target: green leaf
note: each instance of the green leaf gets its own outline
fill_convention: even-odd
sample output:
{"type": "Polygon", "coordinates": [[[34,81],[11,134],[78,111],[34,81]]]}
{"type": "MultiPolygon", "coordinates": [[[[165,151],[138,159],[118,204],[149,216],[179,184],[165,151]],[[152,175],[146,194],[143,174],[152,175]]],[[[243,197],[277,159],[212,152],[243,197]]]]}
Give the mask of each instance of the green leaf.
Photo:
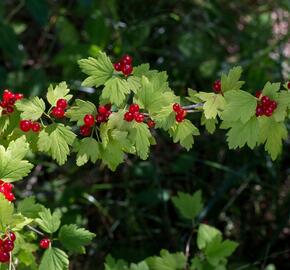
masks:
{"type": "Polygon", "coordinates": [[[242,68],[239,66],[232,68],[227,75],[225,74],[222,75],[221,80],[221,84],[222,92],[224,93],[231,90],[240,90],[241,88],[244,83],[244,81],[239,81],[240,78],[242,73],[242,68]]]}
{"type": "Polygon", "coordinates": [[[267,82],[264,87],[262,91],[262,95],[270,96],[269,97],[270,99],[274,99],[276,100],[278,93],[278,92],[280,89],[281,84],[279,83],[273,83],[267,82]]]}
{"type": "Polygon", "coordinates": [[[88,162],[90,159],[92,163],[95,163],[100,157],[100,146],[98,142],[93,138],[85,138],[80,141],[78,141],[75,145],[75,149],[78,153],[77,154],[77,158],[76,162],[78,166],[81,166],[88,162]]]}
{"type": "Polygon", "coordinates": [[[118,165],[122,163],[124,159],[124,155],[123,146],[121,142],[117,140],[110,140],[107,144],[106,146],[102,145],[101,150],[101,155],[103,163],[107,165],[112,171],[115,171],[118,166],[118,165]]]}
{"type": "Polygon", "coordinates": [[[52,215],[50,209],[43,209],[42,212],[39,213],[39,218],[38,218],[35,220],[43,231],[44,231],[51,234],[57,231],[59,228],[61,221],[61,212],[58,210],[54,211],[52,215]]]}
{"type": "Polygon", "coordinates": [[[96,235],[82,228],[78,228],[75,224],[70,224],[72,225],[66,225],[62,226],[59,232],[59,239],[64,247],[68,250],[75,253],[85,253],[85,251],[84,246],[89,244],[95,236],[96,235]]]}
{"type": "Polygon", "coordinates": [[[282,122],[277,122],[271,117],[266,117],[262,116],[264,117],[259,117],[260,129],[260,141],[261,143],[265,143],[265,150],[270,154],[272,159],[275,160],[282,150],[282,141],[288,137],[288,133],[285,124],[282,122]]]}
{"type": "Polygon", "coordinates": [[[24,216],[30,218],[34,218],[38,217],[39,211],[40,213],[43,209],[43,207],[42,205],[35,202],[35,197],[33,196],[31,196],[24,199],[18,203],[17,211],[23,215],[24,216]]]}
{"type": "Polygon", "coordinates": [[[224,97],[220,94],[201,92],[197,94],[196,95],[196,96],[206,103],[203,104],[203,106],[204,114],[207,119],[210,119],[215,118],[224,110],[226,102],[224,97]]]}
{"type": "Polygon", "coordinates": [[[97,114],[97,110],[96,106],[92,103],[88,101],[85,101],[78,99],[75,101],[75,105],[68,109],[66,113],[66,117],[70,118],[70,121],[77,121],[77,125],[79,126],[84,125],[84,119],[85,115],[90,114],[96,115],[97,114]]]}
{"type": "Polygon", "coordinates": [[[199,98],[198,98],[196,94],[198,94],[198,92],[197,91],[190,88],[188,88],[188,97],[186,97],[186,99],[194,103],[200,103],[202,100],[199,98]]]}
{"type": "Polygon", "coordinates": [[[205,224],[200,224],[199,229],[198,227],[197,241],[197,245],[199,249],[203,249],[218,235],[222,236],[221,235],[221,232],[215,228],[205,224]]]}
{"type": "Polygon", "coordinates": [[[109,254],[106,258],[105,263],[105,270],[128,270],[128,264],[123,260],[116,260],[110,255],[109,254]]]}
{"type": "Polygon", "coordinates": [[[130,270],[150,270],[146,262],[142,261],[144,262],[137,263],[139,264],[131,264],[130,266],[130,270]]]}
{"type": "Polygon", "coordinates": [[[18,213],[13,215],[13,220],[11,224],[11,226],[15,232],[20,231],[26,226],[33,222],[33,219],[25,217],[22,214],[18,213]]]}
{"type": "Polygon", "coordinates": [[[151,145],[152,136],[147,124],[134,122],[129,136],[129,140],[133,142],[133,144],[136,148],[136,152],[139,157],[144,160],[148,159],[150,145],[151,145]]]}
{"type": "Polygon", "coordinates": [[[218,123],[217,119],[209,119],[205,118],[204,114],[202,114],[201,119],[201,125],[204,125],[207,131],[211,134],[213,134],[216,129],[216,124],[218,123]]]}
{"type": "Polygon", "coordinates": [[[125,100],[127,95],[131,92],[130,87],[126,80],[118,77],[115,77],[111,78],[106,82],[100,98],[104,100],[108,100],[110,103],[115,104],[118,106],[122,104],[125,100]]]}
{"type": "Polygon", "coordinates": [[[205,249],[205,253],[210,264],[216,267],[219,263],[221,261],[232,254],[236,249],[238,247],[238,243],[228,240],[222,241],[222,239],[221,235],[216,235],[207,245],[205,249]]]}
{"type": "Polygon", "coordinates": [[[11,141],[6,151],[2,145],[0,145],[0,179],[6,182],[11,182],[19,180],[28,175],[33,167],[33,165],[26,160],[22,160],[29,150],[29,146],[26,141],[24,136],[23,136],[12,142],[11,141]]]}
{"type": "Polygon", "coordinates": [[[13,218],[14,208],[13,204],[8,201],[1,192],[0,195],[0,231],[6,231],[7,227],[13,222],[13,218]]]}
{"type": "Polygon", "coordinates": [[[152,119],[156,122],[156,127],[158,128],[162,128],[165,130],[167,130],[171,128],[176,122],[175,118],[175,114],[172,109],[172,104],[169,104],[168,106],[162,107],[158,113],[156,112],[151,115],[152,119]]]}
{"type": "Polygon", "coordinates": [[[160,258],[159,256],[149,257],[146,261],[151,270],[183,270],[185,267],[186,263],[186,259],[185,255],[181,252],[172,254],[170,253],[166,250],[162,250],[160,253],[160,258]]]}
{"type": "Polygon", "coordinates": [[[20,100],[15,103],[16,107],[20,112],[21,110],[21,115],[20,115],[22,119],[26,119],[34,121],[37,121],[42,115],[45,111],[45,104],[43,100],[37,97],[33,97],[29,99],[24,99],[20,100]]]}
{"type": "Polygon", "coordinates": [[[272,115],[272,117],[276,120],[274,121],[280,122],[284,121],[286,116],[287,116],[287,110],[290,106],[290,92],[288,91],[281,91],[280,94],[279,92],[275,98],[276,103],[277,101],[277,107],[274,111],[272,115]]]}
{"type": "Polygon", "coordinates": [[[179,211],[184,218],[187,218],[192,220],[200,213],[203,208],[202,198],[202,194],[200,190],[198,191],[197,191],[192,195],[186,193],[180,192],[179,191],[177,196],[172,197],[172,200],[175,206],[179,211]]]}
{"type": "Polygon", "coordinates": [[[231,123],[230,122],[231,128],[227,134],[227,139],[229,146],[230,149],[234,149],[243,147],[246,144],[252,149],[256,146],[259,140],[259,124],[258,120],[256,116],[253,116],[248,122],[244,123],[243,123],[239,121],[231,123]]]}
{"type": "Polygon", "coordinates": [[[46,152],[51,155],[53,159],[57,161],[59,165],[63,165],[65,163],[70,152],[69,146],[72,146],[76,136],[71,130],[71,128],[62,124],[53,124],[43,129],[39,134],[39,138],[37,143],[39,151],[46,152]]]}
{"type": "Polygon", "coordinates": [[[248,93],[244,91],[230,91],[226,93],[225,94],[226,104],[225,109],[222,114],[222,119],[225,121],[231,122],[235,122],[239,120],[243,123],[246,123],[251,117],[255,115],[256,108],[257,102],[255,97],[248,93]]]}
{"type": "Polygon", "coordinates": [[[81,69],[85,74],[89,75],[89,77],[83,81],[82,85],[84,86],[91,87],[93,86],[98,87],[104,84],[108,80],[112,77],[114,70],[113,65],[109,58],[104,52],[99,52],[99,53],[96,58],[89,57],[88,59],[83,59],[78,61],[78,63],[81,69]]]}
{"type": "Polygon", "coordinates": [[[180,123],[176,123],[170,130],[169,132],[171,137],[173,138],[174,143],[176,143],[178,142],[184,147],[188,150],[190,150],[194,142],[193,136],[199,135],[199,130],[188,120],[186,119],[180,123]]]}
{"type": "Polygon", "coordinates": [[[67,254],[63,251],[57,248],[50,248],[46,250],[41,260],[41,262],[39,266],[39,270],[67,270],[69,266],[69,262],[67,254]]]}
{"type": "Polygon", "coordinates": [[[47,99],[49,103],[53,106],[56,106],[57,100],[62,98],[67,100],[68,102],[72,97],[72,95],[68,95],[70,91],[70,90],[67,85],[66,82],[60,82],[54,89],[52,85],[49,86],[47,94],[47,99]]]}

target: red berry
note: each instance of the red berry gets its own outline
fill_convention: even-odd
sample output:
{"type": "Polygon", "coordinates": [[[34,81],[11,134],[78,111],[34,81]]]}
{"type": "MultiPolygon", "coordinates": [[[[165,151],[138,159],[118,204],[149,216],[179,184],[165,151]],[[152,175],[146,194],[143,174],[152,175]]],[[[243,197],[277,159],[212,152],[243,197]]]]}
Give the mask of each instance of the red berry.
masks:
{"type": "Polygon", "coordinates": [[[98,123],[102,123],[102,122],[106,121],[106,115],[102,114],[98,114],[96,118],[96,120],[98,123]]]}
{"type": "Polygon", "coordinates": [[[14,232],[10,231],[8,236],[10,240],[14,242],[16,240],[16,236],[14,232]]]}
{"type": "Polygon", "coordinates": [[[11,202],[15,200],[15,197],[13,193],[12,192],[8,192],[6,193],[5,191],[4,195],[7,200],[11,202]]]}
{"type": "Polygon", "coordinates": [[[106,104],[105,107],[107,111],[110,111],[112,106],[109,102],[109,104],[106,104]]]}
{"type": "Polygon", "coordinates": [[[20,129],[24,132],[27,132],[31,129],[32,125],[31,121],[29,120],[21,120],[19,124],[20,129]]]}
{"type": "Polygon", "coordinates": [[[9,183],[3,183],[3,187],[6,193],[7,192],[11,192],[12,191],[14,187],[13,184],[9,183]]]}
{"type": "Polygon", "coordinates": [[[11,106],[7,106],[6,110],[8,114],[9,113],[13,113],[14,112],[14,108],[11,106]]]}
{"type": "Polygon", "coordinates": [[[141,123],[144,121],[144,115],[140,113],[138,113],[134,115],[134,118],[136,122],[141,123]]]}
{"type": "Polygon", "coordinates": [[[256,91],[255,96],[256,98],[260,98],[260,97],[262,93],[261,91],[256,91]]]}
{"type": "Polygon", "coordinates": [[[114,69],[117,71],[121,71],[122,70],[122,66],[121,62],[116,62],[118,63],[114,63],[114,69]]]}
{"type": "Polygon", "coordinates": [[[184,118],[182,115],[178,114],[177,114],[175,118],[177,122],[181,122],[185,119],[184,118]]]}
{"type": "Polygon", "coordinates": [[[51,243],[50,239],[46,238],[45,238],[41,240],[40,240],[39,244],[40,248],[44,249],[48,249],[49,248],[51,243]]]}
{"type": "Polygon", "coordinates": [[[3,96],[3,100],[8,102],[11,98],[15,98],[14,94],[8,90],[6,90],[8,89],[4,90],[3,96]]]}
{"type": "Polygon", "coordinates": [[[287,85],[287,88],[290,89],[290,80],[287,85]]]}
{"type": "Polygon", "coordinates": [[[213,84],[212,87],[215,93],[220,93],[221,91],[221,81],[220,80],[216,80],[213,84]]]}
{"type": "Polygon", "coordinates": [[[135,115],[130,112],[126,112],[124,115],[124,120],[128,122],[129,122],[133,121],[134,117],[134,116],[135,115]]]}
{"type": "Polygon", "coordinates": [[[256,116],[262,116],[264,113],[263,107],[261,105],[257,105],[256,110],[256,116]]]}
{"type": "Polygon", "coordinates": [[[15,95],[15,99],[18,100],[24,99],[22,98],[24,97],[22,93],[16,93],[15,95]]]}
{"type": "Polygon", "coordinates": [[[40,131],[41,130],[41,126],[39,122],[35,122],[33,123],[32,124],[32,128],[31,128],[33,132],[37,132],[36,133],[40,131]]]}
{"type": "Polygon", "coordinates": [[[261,100],[263,106],[267,106],[269,104],[270,100],[271,99],[267,96],[263,96],[261,100]]]}
{"type": "Polygon", "coordinates": [[[95,119],[93,115],[91,114],[87,114],[86,116],[85,114],[84,121],[85,125],[89,127],[92,127],[94,125],[95,121],[95,119]]]}
{"type": "Polygon", "coordinates": [[[175,111],[177,113],[182,109],[180,105],[181,104],[175,103],[173,105],[173,111],[175,111]]]}
{"type": "Polygon", "coordinates": [[[90,136],[91,132],[91,128],[85,125],[81,126],[80,127],[80,134],[85,137],[86,137],[90,136]]]}
{"type": "Polygon", "coordinates": [[[55,118],[60,119],[64,117],[65,113],[64,109],[60,107],[54,107],[51,113],[55,118]]]}
{"type": "Polygon", "coordinates": [[[8,105],[7,101],[4,101],[4,100],[0,102],[0,105],[2,108],[6,108],[8,105]]]}
{"type": "Polygon", "coordinates": [[[58,99],[56,105],[56,107],[63,108],[61,109],[66,109],[68,104],[66,99],[58,99]]]}
{"type": "Polygon", "coordinates": [[[181,108],[178,112],[177,115],[180,115],[178,116],[183,117],[183,120],[187,114],[187,111],[181,108]]]}
{"type": "Polygon", "coordinates": [[[133,69],[133,67],[131,65],[127,64],[126,64],[122,66],[122,73],[126,76],[130,75],[132,73],[133,69]]]}
{"type": "Polygon", "coordinates": [[[149,119],[147,123],[148,127],[150,128],[154,128],[155,126],[155,122],[153,120],[149,119]]]}
{"type": "Polygon", "coordinates": [[[8,105],[13,106],[14,106],[14,105],[16,101],[15,96],[13,93],[13,97],[11,97],[8,101],[8,105]]]}
{"type": "Polygon", "coordinates": [[[132,56],[131,56],[127,54],[125,54],[121,59],[121,63],[124,65],[129,64],[127,65],[131,65],[133,61],[133,60],[132,56]]]}
{"type": "Polygon", "coordinates": [[[102,105],[101,104],[98,108],[98,112],[101,114],[106,114],[108,110],[107,110],[106,106],[102,105]]]}
{"type": "Polygon", "coordinates": [[[273,110],[274,111],[277,107],[277,102],[273,100],[269,102],[269,108],[270,106],[273,110]]]}
{"type": "Polygon", "coordinates": [[[133,115],[135,112],[139,112],[140,109],[138,104],[131,104],[129,107],[129,113],[130,111],[133,115]]]}
{"type": "Polygon", "coordinates": [[[14,244],[12,240],[8,239],[6,239],[5,241],[4,239],[2,246],[2,250],[5,252],[11,252],[14,248],[14,244]]]}
{"type": "Polygon", "coordinates": [[[273,110],[272,107],[268,107],[265,111],[265,115],[269,117],[273,114],[273,110]]]}
{"type": "Polygon", "coordinates": [[[8,252],[0,251],[0,263],[8,263],[10,260],[10,254],[8,252]]]}

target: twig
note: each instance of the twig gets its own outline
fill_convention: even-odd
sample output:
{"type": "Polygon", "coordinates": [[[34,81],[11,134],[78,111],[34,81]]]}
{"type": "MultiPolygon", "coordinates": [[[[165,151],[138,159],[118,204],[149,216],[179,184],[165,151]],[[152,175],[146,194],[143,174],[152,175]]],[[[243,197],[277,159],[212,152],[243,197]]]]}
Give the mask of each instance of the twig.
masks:
{"type": "Polygon", "coordinates": [[[28,228],[33,231],[42,236],[44,236],[46,235],[33,227],[29,225],[27,225],[28,228]]]}
{"type": "Polygon", "coordinates": [[[182,108],[186,110],[190,109],[201,108],[203,107],[203,103],[196,103],[198,104],[193,104],[185,106],[182,106],[182,108]]]}

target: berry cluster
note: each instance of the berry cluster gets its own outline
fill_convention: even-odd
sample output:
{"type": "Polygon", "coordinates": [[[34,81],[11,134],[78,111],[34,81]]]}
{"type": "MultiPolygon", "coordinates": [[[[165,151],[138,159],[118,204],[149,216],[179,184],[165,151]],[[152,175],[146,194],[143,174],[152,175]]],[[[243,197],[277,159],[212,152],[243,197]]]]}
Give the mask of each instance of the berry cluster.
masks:
{"type": "Polygon", "coordinates": [[[130,55],[127,54],[123,56],[119,62],[115,63],[114,64],[114,69],[119,72],[121,72],[126,76],[130,75],[132,73],[133,69],[132,65],[133,59],[130,55]]]}
{"type": "Polygon", "coordinates": [[[187,112],[187,111],[183,109],[180,105],[181,104],[175,103],[173,105],[173,110],[176,114],[176,118],[175,116],[176,121],[180,123],[181,122],[185,119],[187,112]]]}
{"type": "Polygon", "coordinates": [[[262,93],[259,91],[256,92],[256,97],[259,98],[256,109],[256,115],[257,117],[265,115],[265,116],[270,117],[273,113],[277,107],[277,102],[273,100],[272,100],[267,96],[262,96],[262,93]]]}
{"type": "Polygon", "coordinates": [[[44,238],[40,240],[39,244],[40,248],[44,249],[48,249],[50,247],[51,241],[51,240],[47,238],[44,238]]]}
{"type": "Polygon", "coordinates": [[[154,128],[156,123],[154,123],[156,122],[151,119],[148,119],[147,124],[149,128],[154,128]]]}
{"type": "Polygon", "coordinates": [[[11,230],[5,237],[4,239],[0,239],[0,263],[8,263],[10,260],[10,252],[12,252],[14,248],[14,241],[16,240],[16,236],[15,235],[11,230]]]}
{"type": "Polygon", "coordinates": [[[138,111],[140,110],[140,109],[138,104],[131,104],[129,107],[129,111],[124,114],[124,120],[128,122],[130,122],[134,120],[139,123],[142,123],[144,120],[144,115],[138,111]]]}
{"type": "Polygon", "coordinates": [[[97,113],[96,118],[91,114],[86,114],[84,118],[84,125],[80,127],[80,131],[81,135],[85,137],[90,136],[91,132],[91,128],[95,125],[95,122],[100,123],[108,121],[108,119],[112,112],[111,111],[111,104],[107,104],[105,105],[100,105],[98,108],[98,115],[97,113]]]}
{"type": "Polygon", "coordinates": [[[220,93],[221,91],[221,81],[220,80],[216,80],[213,84],[212,87],[215,93],[220,93]]]}
{"type": "Polygon", "coordinates": [[[11,183],[7,183],[1,180],[0,181],[0,193],[2,193],[9,202],[10,200],[10,202],[15,200],[15,197],[13,193],[12,192],[12,191],[14,187],[11,183]]]}
{"type": "Polygon", "coordinates": [[[51,113],[55,118],[60,119],[64,117],[65,113],[65,109],[66,109],[68,105],[67,100],[62,98],[63,99],[58,99],[56,105],[57,106],[53,108],[51,113]]]}
{"type": "Polygon", "coordinates": [[[2,115],[3,114],[9,114],[14,112],[14,105],[16,101],[21,99],[23,98],[23,94],[19,93],[15,93],[15,94],[10,91],[6,89],[7,90],[4,90],[2,97],[2,99],[4,100],[0,101],[0,105],[3,109],[2,115]]]}
{"type": "Polygon", "coordinates": [[[30,120],[21,120],[19,123],[19,127],[23,132],[27,132],[31,130],[36,133],[38,133],[41,129],[41,124],[38,122],[34,122],[30,120]]]}

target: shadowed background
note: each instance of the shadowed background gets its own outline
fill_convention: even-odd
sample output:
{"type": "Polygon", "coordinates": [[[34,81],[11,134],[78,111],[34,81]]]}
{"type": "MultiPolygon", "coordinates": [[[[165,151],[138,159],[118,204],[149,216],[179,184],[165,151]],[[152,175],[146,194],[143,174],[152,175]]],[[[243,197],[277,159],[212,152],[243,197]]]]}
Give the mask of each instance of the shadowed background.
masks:
{"type": "MultiPolygon", "coordinates": [[[[192,192],[201,188],[206,199],[204,220],[220,229],[229,237],[241,243],[232,260],[231,269],[237,269],[237,265],[249,265],[245,269],[262,269],[266,264],[273,263],[277,269],[290,269],[290,206],[289,141],[285,145],[283,155],[274,164],[262,149],[233,151],[228,151],[223,130],[210,135],[202,130],[201,136],[197,138],[193,150],[187,152],[171,142],[167,135],[160,133],[156,134],[158,145],[152,148],[152,154],[147,162],[130,157],[114,174],[98,164],[77,168],[74,163],[74,156],[64,167],[59,167],[44,156],[31,157],[33,162],[38,165],[30,177],[17,184],[18,198],[33,194],[48,207],[61,207],[65,214],[65,222],[74,222],[84,225],[97,234],[95,241],[87,250],[87,254],[75,258],[71,269],[102,269],[102,263],[106,254],[136,262],[157,252],[164,247],[172,251],[183,250],[190,231],[191,224],[181,221],[169,198],[178,191],[192,192]]],[[[78,59],[96,55],[99,50],[104,50],[116,60],[125,52],[134,56],[134,65],[149,61],[152,68],[168,71],[171,86],[179,95],[185,95],[188,87],[211,92],[211,84],[224,71],[235,65],[242,65],[244,72],[243,78],[247,83],[245,89],[252,92],[262,88],[266,81],[287,81],[290,76],[290,14],[290,2],[286,0],[269,1],[255,0],[233,1],[221,0],[147,1],[99,1],[87,0],[71,1],[8,0],[0,2],[0,89],[10,88],[28,95],[44,95],[49,84],[67,80],[75,96],[88,99],[97,102],[99,92],[93,89],[86,89],[79,87],[84,76],[76,65],[78,59]]]]}

